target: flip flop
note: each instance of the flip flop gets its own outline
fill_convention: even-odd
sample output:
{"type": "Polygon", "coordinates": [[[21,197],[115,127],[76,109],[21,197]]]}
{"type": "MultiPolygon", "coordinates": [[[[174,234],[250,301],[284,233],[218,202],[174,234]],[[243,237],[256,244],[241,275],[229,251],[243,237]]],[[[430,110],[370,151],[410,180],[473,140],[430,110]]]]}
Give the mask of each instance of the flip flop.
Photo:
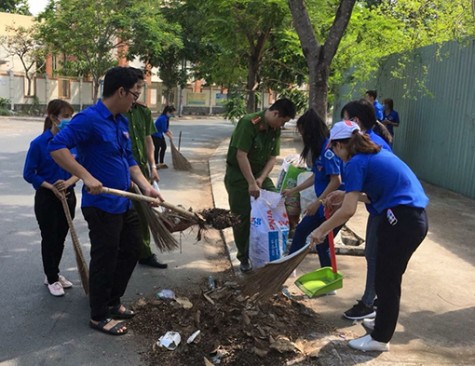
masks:
{"type": "Polygon", "coordinates": [[[136,314],[135,312],[124,307],[125,309],[124,311],[120,311],[121,304],[110,308],[110,313],[113,319],[119,319],[124,320],[133,318],[136,314]]]}
{"type": "Polygon", "coordinates": [[[97,323],[94,323],[94,322],[90,320],[89,325],[91,328],[102,332],[107,334],[112,335],[118,336],[126,334],[128,330],[126,329],[121,332],[120,331],[125,324],[124,322],[120,322],[116,324],[116,325],[109,329],[104,328],[108,323],[112,321],[112,319],[111,318],[107,318],[97,323]]]}

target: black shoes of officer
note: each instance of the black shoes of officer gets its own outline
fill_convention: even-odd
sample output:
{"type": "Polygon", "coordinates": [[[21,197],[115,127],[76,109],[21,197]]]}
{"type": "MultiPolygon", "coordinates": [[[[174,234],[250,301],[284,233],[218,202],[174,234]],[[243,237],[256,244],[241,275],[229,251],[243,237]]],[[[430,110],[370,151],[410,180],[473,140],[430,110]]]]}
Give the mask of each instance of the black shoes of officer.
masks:
{"type": "Polygon", "coordinates": [[[155,254],[153,254],[149,257],[144,259],[140,259],[139,262],[140,264],[145,265],[156,268],[162,269],[166,269],[168,266],[167,264],[161,263],[157,259],[155,254]]]}
{"type": "Polygon", "coordinates": [[[249,260],[243,260],[240,264],[240,271],[244,273],[252,270],[252,266],[249,260]]]}

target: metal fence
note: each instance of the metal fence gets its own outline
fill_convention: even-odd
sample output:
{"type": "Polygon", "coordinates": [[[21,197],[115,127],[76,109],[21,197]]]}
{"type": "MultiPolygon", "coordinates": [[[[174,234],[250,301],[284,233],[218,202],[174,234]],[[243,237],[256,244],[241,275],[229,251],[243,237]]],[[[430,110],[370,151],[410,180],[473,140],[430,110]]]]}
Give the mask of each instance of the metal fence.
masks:
{"type": "Polygon", "coordinates": [[[340,109],[347,101],[362,97],[366,89],[378,89],[378,99],[390,98],[394,100],[395,109],[399,112],[401,122],[399,127],[395,128],[394,151],[400,157],[414,170],[420,179],[475,199],[475,40],[467,40],[461,43],[452,42],[441,45],[434,45],[418,49],[408,54],[390,56],[382,65],[374,80],[365,85],[359,85],[350,89],[348,85],[341,88],[334,109],[334,121],[339,120],[340,109]]]}

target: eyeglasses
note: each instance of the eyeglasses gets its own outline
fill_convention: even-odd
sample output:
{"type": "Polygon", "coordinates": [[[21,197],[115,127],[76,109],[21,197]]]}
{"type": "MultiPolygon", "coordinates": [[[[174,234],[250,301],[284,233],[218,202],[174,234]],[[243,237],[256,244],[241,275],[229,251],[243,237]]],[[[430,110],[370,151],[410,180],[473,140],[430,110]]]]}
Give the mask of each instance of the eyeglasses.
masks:
{"type": "Polygon", "coordinates": [[[130,90],[128,90],[127,93],[130,93],[134,98],[136,100],[139,98],[140,94],[141,93],[136,93],[130,90]]]}

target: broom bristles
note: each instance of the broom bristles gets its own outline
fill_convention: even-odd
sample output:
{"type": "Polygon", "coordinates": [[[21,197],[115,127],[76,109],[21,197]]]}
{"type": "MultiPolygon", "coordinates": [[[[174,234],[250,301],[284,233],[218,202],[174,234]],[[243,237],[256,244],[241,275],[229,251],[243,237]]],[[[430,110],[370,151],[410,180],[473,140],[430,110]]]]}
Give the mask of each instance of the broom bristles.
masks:
{"type": "MultiPolygon", "coordinates": [[[[141,206],[144,211],[145,217],[154,241],[158,249],[162,252],[168,251],[172,251],[178,248],[179,246],[178,242],[168,230],[162,221],[160,212],[158,210],[154,210],[147,202],[139,201],[139,205],[141,206]]],[[[134,184],[134,189],[136,193],[142,195],[140,189],[134,184]]]]}
{"type": "Polygon", "coordinates": [[[244,278],[245,283],[242,287],[242,294],[245,296],[257,295],[253,298],[257,300],[262,300],[267,298],[280,291],[281,291],[283,285],[287,279],[303,260],[310,250],[310,244],[308,244],[293,254],[272,262],[267,263],[264,267],[256,270],[252,273],[244,278]]]}
{"type": "Polygon", "coordinates": [[[172,159],[173,167],[177,170],[187,171],[192,169],[192,167],[190,163],[178,150],[174,144],[172,140],[170,140],[172,159]]]}

